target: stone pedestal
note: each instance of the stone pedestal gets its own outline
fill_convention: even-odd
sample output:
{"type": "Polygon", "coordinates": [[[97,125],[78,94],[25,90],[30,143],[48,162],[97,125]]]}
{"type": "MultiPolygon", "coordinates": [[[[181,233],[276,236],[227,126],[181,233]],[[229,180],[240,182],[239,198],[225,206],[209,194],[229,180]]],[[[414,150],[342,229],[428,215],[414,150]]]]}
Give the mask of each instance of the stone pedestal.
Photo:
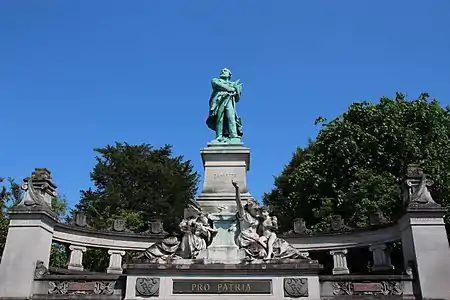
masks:
{"type": "Polygon", "coordinates": [[[373,256],[373,265],[371,269],[371,270],[375,272],[382,271],[387,271],[395,269],[391,263],[389,252],[387,248],[386,244],[376,244],[370,246],[369,249],[372,252],[373,256]]]}
{"type": "Polygon", "coordinates": [[[245,257],[245,252],[239,248],[235,242],[237,225],[236,220],[236,215],[231,213],[227,214],[223,213],[221,214],[213,214],[209,216],[214,222],[215,228],[217,229],[217,233],[213,240],[212,244],[198,256],[210,263],[235,264],[240,263],[245,257]]]}
{"type": "Polygon", "coordinates": [[[10,212],[10,223],[6,242],[0,267],[0,298],[8,298],[29,299],[33,292],[33,287],[36,265],[37,261],[42,261],[44,266],[48,268],[54,226],[56,222],[56,218],[49,209],[41,209],[39,206],[31,208],[24,207],[15,209],[10,212]]]}
{"type": "Polygon", "coordinates": [[[299,299],[320,299],[320,287],[318,273],[320,267],[317,263],[306,260],[294,260],[263,264],[265,263],[217,264],[206,264],[202,262],[185,260],[179,263],[167,264],[155,264],[138,262],[124,266],[124,271],[127,275],[125,300],[138,299],[165,299],[169,300],[180,299],[190,300],[213,299],[219,298],[224,300],[247,299],[262,300],[299,299]]]}
{"type": "Polygon", "coordinates": [[[204,167],[204,180],[201,194],[197,197],[197,202],[204,212],[211,213],[236,213],[235,194],[235,190],[232,184],[232,180],[238,182],[241,192],[241,199],[244,201],[252,197],[248,191],[246,176],[250,166],[250,149],[243,146],[235,145],[211,145],[201,150],[201,154],[204,167]]]}
{"type": "Polygon", "coordinates": [[[408,208],[406,213],[399,222],[400,226],[403,254],[406,266],[414,262],[414,266],[418,285],[417,289],[423,299],[450,299],[450,287],[449,283],[450,273],[450,250],[445,227],[444,219],[445,209],[436,206],[427,208],[426,207],[408,208]]]}

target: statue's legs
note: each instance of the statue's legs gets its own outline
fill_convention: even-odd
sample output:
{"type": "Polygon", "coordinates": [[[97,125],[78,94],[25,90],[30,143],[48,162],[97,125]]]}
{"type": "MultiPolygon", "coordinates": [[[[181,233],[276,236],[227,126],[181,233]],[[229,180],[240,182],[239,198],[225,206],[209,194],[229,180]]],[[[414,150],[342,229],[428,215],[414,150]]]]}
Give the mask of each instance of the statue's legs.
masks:
{"type": "Polygon", "coordinates": [[[224,111],[222,111],[218,113],[216,120],[216,140],[219,141],[222,139],[223,139],[223,129],[224,115],[224,111]]]}
{"type": "Polygon", "coordinates": [[[225,110],[225,115],[228,122],[228,126],[229,138],[238,138],[237,132],[237,128],[236,123],[234,106],[232,101],[228,101],[228,102],[225,107],[224,112],[225,110]]]}

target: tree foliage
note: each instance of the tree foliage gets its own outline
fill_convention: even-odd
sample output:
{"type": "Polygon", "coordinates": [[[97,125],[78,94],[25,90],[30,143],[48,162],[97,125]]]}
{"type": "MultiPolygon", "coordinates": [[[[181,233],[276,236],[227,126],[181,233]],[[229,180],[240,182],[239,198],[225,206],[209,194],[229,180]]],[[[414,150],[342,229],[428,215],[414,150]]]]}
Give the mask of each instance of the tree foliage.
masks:
{"type": "Polygon", "coordinates": [[[387,218],[393,218],[402,210],[402,204],[397,195],[397,185],[403,174],[407,163],[421,163],[427,173],[432,175],[434,183],[433,192],[434,199],[449,208],[448,196],[450,185],[450,109],[442,107],[436,99],[430,100],[428,94],[422,93],[416,100],[408,101],[404,94],[398,93],[394,99],[382,97],[377,105],[367,102],[353,103],[344,114],[329,122],[320,117],[317,121],[322,127],[315,141],[309,143],[307,147],[297,149],[291,160],[275,179],[273,191],[264,194],[264,202],[272,207],[276,213],[282,215],[281,228],[287,230],[291,228],[293,219],[299,217],[304,218],[308,225],[319,231],[329,224],[331,215],[339,213],[350,226],[359,227],[367,226],[371,212],[382,211],[387,218]]]}
{"type": "Polygon", "coordinates": [[[5,246],[6,239],[8,231],[9,221],[7,213],[10,207],[14,204],[18,203],[21,199],[22,193],[20,186],[15,182],[13,178],[7,178],[6,183],[4,178],[0,177],[0,182],[2,185],[0,188],[0,254],[2,253],[5,246]]]}
{"type": "MultiPolygon", "coordinates": [[[[147,229],[147,222],[153,219],[161,219],[166,230],[170,232],[176,228],[189,201],[195,197],[199,177],[189,160],[184,160],[183,156],[174,156],[172,152],[172,146],[168,145],[159,148],[155,148],[148,144],[132,145],[125,143],[116,143],[94,150],[99,154],[96,158],[97,162],[91,174],[91,179],[95,187],[81,191],[81,200],[76,206],[76,211],[85,211],[89,225],[97,229],[105,229],[111,227],[114,218],[123,218],[128,228],[133,231],[139,232],[147,229]]],[[[104,268],[108,261],[99,250],[95,251],[91,250],[85,256],[86,268],[93,270],[98,270],[104,268]]]]}

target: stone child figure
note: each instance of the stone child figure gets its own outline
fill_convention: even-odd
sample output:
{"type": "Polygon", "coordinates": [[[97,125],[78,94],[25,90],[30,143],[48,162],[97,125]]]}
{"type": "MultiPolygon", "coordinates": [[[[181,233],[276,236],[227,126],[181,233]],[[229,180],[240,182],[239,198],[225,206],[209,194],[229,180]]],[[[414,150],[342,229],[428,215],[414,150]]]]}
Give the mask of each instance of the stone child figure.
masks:
{"type": "Polygon", "coordinates": [[[216,132],[216,137],[213,143],[240,143],[243,134],[242,129],[242,123],[241,119],[237,114],[236,107],[236,103],[240,100],[242,92],[242,84],[239,83],[239,80],[234,82],[231,79],[232,74],[230,70],[226,68],[221,70],[219,78],[212,78],[212,86],[213,90],[209,102],[209,115],[206,122],[208,127],[216,132]]]}
{"type": "Polygon", "coordinates": [[[264,206],[259,209],[259,215],[258,213],[259,221],[258,233],[260,236],[259,241],[267,250],[267,256],[264,258],[267,260],[272,258],[273,254],[273,245],[277,238],[277,236],[275,232],[278,228],[278,219],[274,216],[270,216],[270,212],[267,207],[264,206]]]}

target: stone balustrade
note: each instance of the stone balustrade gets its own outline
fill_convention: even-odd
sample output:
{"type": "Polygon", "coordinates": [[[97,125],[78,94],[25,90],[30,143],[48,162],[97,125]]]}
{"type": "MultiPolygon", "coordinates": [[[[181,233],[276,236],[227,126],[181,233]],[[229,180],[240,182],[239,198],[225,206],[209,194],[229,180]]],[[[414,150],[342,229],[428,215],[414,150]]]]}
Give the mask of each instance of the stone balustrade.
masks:
{"type": "MultiPolygon", "coordinates": [[[[386,250],[386,244],[392,242],[400,240],[400,232],[397,224],[384,225],[369,229],[338,233],[325,233],[309,235],[293,234],[280,236],[302,252],[307,253],[312,253],[316,251],[325,251],[334,258],[333,274],[338,275],[351,273],[347,266],[348,254],[348,249],[355,248],[367,248],[373,253],[373,271],[392,270],[389,254],[386,250]]],[[[111,259],[106,273],[122,274],[122,258],[127,251],[142,251],[162,238],[164,234],[156,234],[146,235],[126,232],[108,231],[99,231],[83,226],[69,225],[58,223],[54,225],[53,241],[69,245],[70,250],[68,268],[74,270],[83,270],[82,257],[87,248],[96,248],[107,249],[111,259]]]]}
{"type": "Polygon", "coordinates": [[[384,225],[377,228],[358,230],[347,232],[326,233],[307,235],[293,234],[280,236],[296,248],[305,251],[315,251],[348,248],[353,248],[370,247],[371,245],[384,244],[400,240],[401,237],[399,228],[397,224],[387,224],[389,225],[384,225]]]}
{"type": "Polygon", "coordinates": [[[106,231],[101,231],[85,228],[62,224],[56,224],[54,230],[53,237],[53,241],[65,244],[74,245],[78,245],[90,248],[113,249],[135,251],[142,251],[151,245],[155,242],[160,240],[164,235],[159,234],[151,235],[147,235],[124,232],[106,231]]]}

